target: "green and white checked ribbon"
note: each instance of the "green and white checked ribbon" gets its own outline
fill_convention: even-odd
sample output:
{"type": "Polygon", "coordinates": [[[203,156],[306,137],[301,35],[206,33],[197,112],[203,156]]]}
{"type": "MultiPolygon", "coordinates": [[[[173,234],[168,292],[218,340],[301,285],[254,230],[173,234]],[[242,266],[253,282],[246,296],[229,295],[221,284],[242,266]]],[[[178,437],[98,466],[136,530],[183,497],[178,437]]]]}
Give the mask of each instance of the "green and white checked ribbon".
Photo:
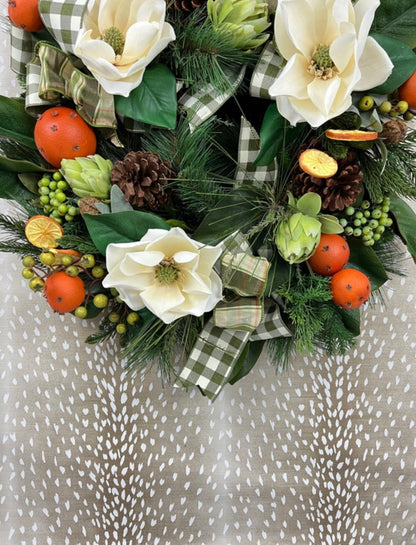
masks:
{"type": "MultiPolygon", "coordinates": [[[[73,53],[73,48],[78,32],[81,27],[83,14],[88,0],[39,0],[39,10],[46,27],[62,49],[69,53],[73,53]]],[[[22,30],[12,25],[11,32],[11,62],[10,60],[11,69],[18,74],[26,75],[26,67],[33,57],[33,51],[37,40],[33,34],[22,30]]]]}
{"type": "Polygon", "coordinates": [[[282,59],[275,51],[272,41],[269,41],[264,48],[253,72],[250,84],[250,95],[254,97],[269,99],[271,98],[268,90],[277,77],[282,67],[282,59]]]}
{"type": "Polygon", "coordinates": [[[238,165],[235,174],[235,178],[237,186],[243,183],[253,183],[254,185],[261,186],[266,182],[273,182],[277,175],[277,162],[276,158],[269,166],[255,166],[254,162],[258,155],[260,150],[260,138],[256,131],[246,118],[242,116],[240,124],[239,144],[238,151],[238,165]]]}
{"type": "Polygon", "coordinates": [[[265,258],[252,256],[247,250],[248,245],[242,234],[238,232],[224,241],[226,252],[222,257],[221,268],[224,287],[244,296],[219,303],[214,310],[213,315],[205,325],[197,340],[185,365],[181,371],[176,382],[177,386],[198,386],[208,398],[214,400],[228,381],[235,365],[242,353],[247,342],[258,340],[265,340],[280,336],[291,336],[292,334],[281,318],[278,305],[271,299],[266,300],[266,313],[263,308],[265,302],[261,296],[266,282],[269,263],[265,258]]]}
{"type": "Polygon", "coordinates": [[[198,126],[211,117],[234,93],[243,80],[246,69],[245,65],[237,72],[228,71],[227,74],[230,84],[229,88],[223,92],[218,91],[212,84],[207,84],[195,91],[186,92],[179,98],[178,103],[187,114],[189,125],[191,132],[198,126]]]}
{"type": "Polygon", "coordinates": [[[117,123],[114,108],[114,97],[104,91],[95,78],[86,75],[77,68],[70,57],[61,50],[45,42],[39,42],[35,47],[35,55],[28,67],[27,76],[26,109],[34,114],[55,102],[59,101],[60,96],[70,97],[74,102],[79,113],[87,122],[95,127],[112,129],[116,129],[117,123]]]}

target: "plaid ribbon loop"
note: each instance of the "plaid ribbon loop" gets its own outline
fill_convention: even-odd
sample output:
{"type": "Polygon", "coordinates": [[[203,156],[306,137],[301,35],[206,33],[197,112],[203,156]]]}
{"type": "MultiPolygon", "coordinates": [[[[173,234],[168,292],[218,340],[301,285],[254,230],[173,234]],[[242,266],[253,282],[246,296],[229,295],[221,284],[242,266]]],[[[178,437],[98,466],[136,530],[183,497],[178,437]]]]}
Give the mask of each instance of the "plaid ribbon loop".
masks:
{"type": "Polygon", "coordinates": [[[114,97],[104,91],[97,81],[91,76],[85,74],[75,66],[71,58],[61,50],[45,42],[38,42],[35,47],[34,56],[27,68],[27,81],[26,106],[27,110],[35,113],[54,102],[58,102],[61,95],[72,98],[79,113],[91,126],[102,128],[115,129],[117,125],[114,107],[114,97]]]}
{"type": "Polygon", "coordinates": [[[254,97],[261,98],[270,99],[269,90],[270,87],[277,77],[282,67],[282,62],[283,60],[276,52],[272,41],[269,41],[265,46],[255,67],[251,78],[250,87],[250,95],[254,97]]]}

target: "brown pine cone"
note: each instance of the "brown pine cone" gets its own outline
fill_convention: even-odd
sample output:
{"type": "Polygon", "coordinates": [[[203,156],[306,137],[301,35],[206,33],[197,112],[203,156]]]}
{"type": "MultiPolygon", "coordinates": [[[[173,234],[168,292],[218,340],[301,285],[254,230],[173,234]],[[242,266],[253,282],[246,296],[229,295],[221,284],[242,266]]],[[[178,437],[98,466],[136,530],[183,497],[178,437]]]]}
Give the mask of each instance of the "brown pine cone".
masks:
{"type": "Polygon", "coordinates": [[[296,196],[300,196],[308,192],[314,192],[320,195],[322,199],[322,209],[332,212],[340,211],[353,204],[361,190],[361,185],[363,178],[358,160],[354,151],[350,150],[344,159],[338,159],[338,169],[335,175],[329,178],[317,178],[306,173],[297,166],[293,175],[292,190],[296,196]]]}
{"type": "Polygon", "coordinates": [[[143,151],[133,152],[128,152],[122,161],[116,161],[111,173],[111,183],[118,185],[123,192],[125,199],[133,206],[155,210],[166,205],[169,199],[169,191],[166,187],[169,178],[172,178],[171,163],[160,158],[157,154],[143,151]]]}
{"type": "Polygon", "coordinates": [[[403,140],[406,136],[408,128],[406,122],[400,119],[395,119],[390,121],[383,123],[383,128],[379,136],[383,139],[386,145],[393,145],[397,144],[403,140]]]}
{"type": "Polygon", "coordinates": [[[205,7],[207,0],[174,0],[172,3],[172,0],[166,0],[170,7],[173,7],[175,10],[180,11],[187,13],[191,12],[198,8],[205,7]]]}

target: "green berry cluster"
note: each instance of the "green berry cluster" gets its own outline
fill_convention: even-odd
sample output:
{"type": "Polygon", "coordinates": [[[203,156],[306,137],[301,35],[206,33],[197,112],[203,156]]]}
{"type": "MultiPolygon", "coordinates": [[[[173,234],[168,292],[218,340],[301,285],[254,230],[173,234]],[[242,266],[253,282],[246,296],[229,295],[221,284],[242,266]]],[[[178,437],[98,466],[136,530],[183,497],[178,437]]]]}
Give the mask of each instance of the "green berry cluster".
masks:
{"type": "Polygon", "coordinates": [[[73,221],[74,217],[79,214],[79,208],[75,205],[75,201],[70,198],[66,192],[69,187],[68,183],[63,178],[60,172],[56,172],[51,176],[48,174],[44,174],[38,182],[38,190],[40,203],[43,207],[43,212],[51,217],[61,224],[65,221],[73,221]]]}
{"type": "Polygon", "coordinates": [[[361,239],[366,246],[372,246],[380,239],[386,228],[391,227],[393,220],[389,215],[390,205],[390,198],[385,196],[376,203],[372,203],[368,200],[363,200],[360,205],[356,207],[352,206],[347,207],[344,211],[344,216],[338,220],[344,229],[345,236],[353,236],[361,239]]]}
{"type": "MultiPolygon", "coordinates": [[[[409,106],[407,102],[399,99],[397,93],[388,96],[386,100],[381,103],[377,106],[377,110],[380,114],[394,118],[402,116],[405,121],[409,121],[413,119],[413,114],[409,110],[409,106]]],[[[375,102],[373,97],[369,95],[365,95],[360,100],[357,107],[362,111],[368,111],[375,108],[375,102]]]]}

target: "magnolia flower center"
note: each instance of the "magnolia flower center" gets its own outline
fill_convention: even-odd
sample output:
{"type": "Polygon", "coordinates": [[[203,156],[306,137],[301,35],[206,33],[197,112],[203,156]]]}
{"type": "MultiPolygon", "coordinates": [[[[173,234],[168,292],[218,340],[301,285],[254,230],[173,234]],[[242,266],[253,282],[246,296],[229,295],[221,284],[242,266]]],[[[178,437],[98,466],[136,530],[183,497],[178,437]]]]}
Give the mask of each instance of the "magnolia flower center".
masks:
{"type": "Polygon", "coordinates": [[[125,39],[123,33],[119,29],[113,26],[104,31],[102,36],[102,40],[109,44],[113,49],[116,55],[117,56],[121,56],[123,52],[125,43],[125,39]]]}
{"type": "Polygon", "coordinates": [[[316,49],[309,64],[308,69],[309,73],[319,78],[324,80],[332,78],[335,74],[337,70],[334,63],[331,58],[329,52],[329,46],[327,45],[320,44],[316,49]]]}
{"type": "Polygon", "coordinates": [[[161,261],[159,265],[155,269],[155,276],[158,281],[162,284],[171,284],[177,280],[179,276],[180,271],[177,266],[173,258],[166,258],[161,261]]]}

